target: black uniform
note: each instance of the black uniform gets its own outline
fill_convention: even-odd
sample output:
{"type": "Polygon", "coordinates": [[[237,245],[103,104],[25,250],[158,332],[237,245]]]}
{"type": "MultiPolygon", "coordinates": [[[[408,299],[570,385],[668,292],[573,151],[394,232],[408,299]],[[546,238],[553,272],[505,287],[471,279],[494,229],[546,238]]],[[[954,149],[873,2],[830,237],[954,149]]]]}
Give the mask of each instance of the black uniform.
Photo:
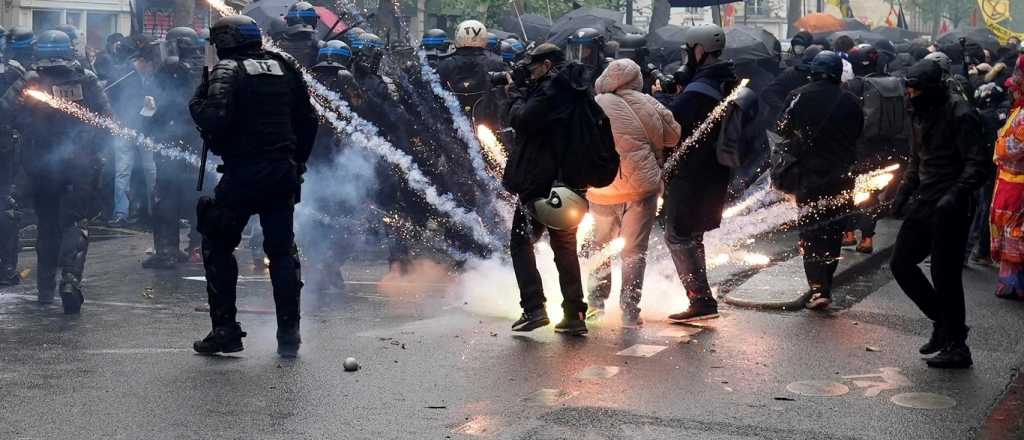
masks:
{"type": "Polygon", "coordinates": [[[485,48],[462,47],[440,61],[437,68],[437,72],[443,84],[454,93],[459,100],[462,108],[475,124],[484,124],[493,129],[502,126],[503,116],[506,100],[501,91],[492,87],[487,72],[507,71],[508,67],[501,58],[485,48]]]}
{"type": "Polygon", "coordinates": [[[300,265],[293,229],[294,205],[299,201],[301,175],[312,150],[318,123],[308,97],[307,88],[299,73],[295,60],[284,54],[256,49],[236,51],[221,60],[211,71],[209,81],[198,88],[190,104],[191,115],[205,136],[211,151],[223,159],[223,176],[215,189],[215,199],[202,198],[197,209],[199,229],[203,236],[202,248],[211,318],[215,329],[235,327],[235,303],[238,268],[233,252],[241,240],[241,233],[250,217],[258,213],[265,238],[263,248],[269,258],[279,329],[297,329],[299,322],[300,265]]]}
{"type": "MultiPolygon", "coordinates": [[[[40,303],[52,302],[58,269],[61,275],[60,292],[66,313],[76,313],[82,302],[81,284],[88,247],[88,221],[98,213],[97,201],[101,163],[100,153],[103,141],[97,130],[66,114],[37,101],[26,101],[32,110],[32,119],[25,137],[26,146],[22,161],[30,183],[35,211],[38,217],[38,239],[36,249],[38,259],[37,280],[40,303]]],[[[65,66],[56,66],[36,69],[40,78],[36,88],[75,103],[97,114],[111,115],[110,105],[95,75],[75,62],[65,66]]]]}
{"type": "Polygon", "coordinates": [[[302,66],[306,68],[310,68],[315,64],[319,50],[319,41],[317,40],[315,31],[303,30],[285,32],[280,39],[275,42],[280,49],[290,55],[302,66]]]}
{"type": "MultiPolygon", "coordinates": [[[[190,253],[182,253],[180,246],[180,218],[193,216],[190,207],[193,196],[190,184],[195,177],[196,170],[186,162],[158,155],[154,157],[156,168],[156,184],[152,222],[155,256],[150,264],[144,263],[144,267],[173,267],[174,263],[186,261],[190,253]]],[[[156,112],[142,123],[145,132],[157,141],[169,145],[178,145],[191,151],[197,151],[201,141],[188,114],[188,94],[195,90],[197,83],[192,66],[188,63],[179,61],[160,65],[152,78],[145,78],[146,93],[155,98],[156,112]]],[[[189,235],[188,249],[198,248],[200,242],[197,230],[193,229],[189,235]]],[[[195,218],[190,218],[191,224],[195,226],[195,218]]]]}
{"type": "Polygon", "coordinates": [[[18,233],[21,215],[21,210],[15,196],[14,185],[20,162],[20,147],[22,135],[16,126],[17,118],[13,117],[19,110],[17,102],[25,86],[26,71],[18,62],[0,57],[0,114],[9,115],[0,119],[0,286],[17,284],[20,280],[17,270],[18,254],[20,249],[18,233]]]}
{"type": "Polygon", "coordinates": [[[856,143],[863,128],[863,114],[856,96],[843,90],[839,84],[830,80],[817,80],[794,91],[789,95],[787,109],[779,119],[779,135],[789,139],[799,137],[807,141],[791,143],[794,148],[785,151],[796,158],[796,165],[800,178],[800,187],[795,194],[800,210],[800,239],[806,276],[812,293],[830,299],[834,273],[838,265],[846,219],[853,205],[847,194],[854,189],[854,178],[850,172],[856,158],[856,143]]]}

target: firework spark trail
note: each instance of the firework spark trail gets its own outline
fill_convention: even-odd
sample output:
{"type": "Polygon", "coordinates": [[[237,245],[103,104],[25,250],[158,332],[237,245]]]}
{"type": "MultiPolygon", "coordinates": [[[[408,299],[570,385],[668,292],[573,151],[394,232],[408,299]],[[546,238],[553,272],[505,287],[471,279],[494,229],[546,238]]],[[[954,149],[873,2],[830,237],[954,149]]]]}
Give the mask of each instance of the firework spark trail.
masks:
{"type": "Polygon", "coordinates": [[[748,83],[749,79],[742,79],[737,87],[735,87],[731,93],[715,107],[709,115],[673,153],[666,161],[663,168],[663,175],[665,179],[669,179],[675,172],[675,169],[679,162],[694,145],[710,133],[713,126],[721,119],[725,116],[726,110],[728,105],[737,98],[740,92],[748,83]]]}
{"type": "Polygon", "coordinates": [[[477,136],[485,153],[498,174],[503,171],[507,162],[507,155],[505,154],[504,147],[497,138],[493,131],[485,125],[481,124],[477,126],[477,136]]]}
{"type": "MultiPolygon", "coordinates": [[[[187,162],[194,166],[198,167],[200,162],[197,156],[184,150],[185,145],[169,145],[158,143],[133,129],[125,127],[110,117],[100,115],[85,108],[73,102],[59,98],[41,91],[31,90],[25,90],[25,94],[48,105],[52,108],[69,115],[87,124],[109,131],[112,135],[126,139],[135,143],[150,151],[171,159],[180,160],[187,162]]],[[[207,171],[214,171],[215,166],[208,164],[207,171]]]]}
{"type": "Polygon", "coordinates": [[[421,74],[429,83],[434,94],[442,99],[452,118],[453,125],[461,139],[466,143],[469,155],[477,177],[491,189],[495,191],[499,189],[496,181],[487,172],[487,166],[481,153],[482,149],[469,120],[463,112],[460,104],[456,96],[442,87],[439,76],[429,64],[427,60],[425,51],[419,50],[418,54],[421,65],[421,74]]]}
{"type": "Polygon", "coordinates": [[[213,9],[223,16],[230,16],[240,14],[235,9],[229,6],[222,0],[207,0],[208,5],[213,9]]]}
{"type": "MultiPolygon", "coordinates": [[[[310,99],[317,112],[327,120],[338,133],[348,136],[354,143],[378,154],[387,161],[400,169],[410,187],[421,193],[425,201],[460,225],[468,229],[476,240],[494,250],[500,249],[500,244],[493,239],[483,226],[480,217],[458,206],[450,194],[440,194],[414,162],[412,157],[401,151],[379,136],[377,127],[364,120],[349,109],[347,104],[334,94],[334,96],[322,96],[330,101],[337,113],[325,107],[316,99],[310,99]],[[346,123],[339,118],[339,114],[352,122],[346,123]]],[[[333,93],[307,75],[306,81],[315,89],[316,94],[333,93]]]]}
{"type": "Polygon", "coordinates": [[[582,273],[586,274],[595,270],[602,264],[619,254],[625,249],[625,238],[620,237],[611,241],[594,255],[581,263],[582,273]]]}

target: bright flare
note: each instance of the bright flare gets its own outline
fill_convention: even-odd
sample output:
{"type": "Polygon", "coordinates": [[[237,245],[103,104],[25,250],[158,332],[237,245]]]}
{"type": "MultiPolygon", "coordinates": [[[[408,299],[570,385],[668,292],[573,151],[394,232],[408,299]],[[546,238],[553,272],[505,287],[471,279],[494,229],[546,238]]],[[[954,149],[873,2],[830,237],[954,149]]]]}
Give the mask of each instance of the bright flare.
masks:
{"type": "Polygon", "coordinates": [[[481,124],[477,126],[477,136],[486,155],[492,165],[498,170],[504,170],[507,161],[507,157],[504,150],[504,147],[490,128],[485,125],[481,124]]]}
{"type": "Polygon", "coordinates": [[[586,213],[577,228],[577,240],[578,246],[582,246],[583,242],[590,237],[594,227],[595,222],[591,213],[586,213]]]}
{"type": "Polygon", "coordinates": [[[213,9],[223,16],[229,16],[238,15],[238,11],[233,8],[229,6],[222,0],[207,0],[208,5],[213,9]]]}
{"type": "Polygon", "coordinates": [[[666,180],[673,175],[676,167],[680,161],[693,146],[695,144],[711,133],[711,131],[715,124],[725,116],[726,110],[729,104],[737,98],[740,91],[749,83],[749,79],[744,78],[740,82],[728,96],[716,106],[704,121],[681,144],[666,161],[663,167],[663,176],[666,180]]]}
{"type": "Polygon", "coordinates": [[[890,166],[863,174],[856,177],[853,198],[854,204],[859,205],[870,199],[871,194],[884,190],[895,178],[894,172],[900,168],[900,164],[895,164],[890,166]]]}
{"type": "Polygon", "coordinates": [[[748,265],[755,266],[766,266],[771,262],[770,257],[762,254],[752,253],[744,253],[742,256],[742,261],[748,265]]]}

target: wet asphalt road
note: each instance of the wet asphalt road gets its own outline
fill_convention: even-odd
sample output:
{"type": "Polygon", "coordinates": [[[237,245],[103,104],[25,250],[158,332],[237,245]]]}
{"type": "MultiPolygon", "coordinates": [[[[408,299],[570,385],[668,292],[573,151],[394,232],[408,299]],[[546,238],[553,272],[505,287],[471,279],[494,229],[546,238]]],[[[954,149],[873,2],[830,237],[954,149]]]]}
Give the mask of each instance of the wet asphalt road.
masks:
{"type": "MultiPolygon", "coordinates": [[[[493,438],[508,439],[971,439],[1021,365],[1024,304],[1004,302],[993,297],[994,269],[971,268],[965,272],[975,368],[962,372],[928,370],[916,352],[930,326],[882,271],[849,288],[865,299],[827,315],[808,311],[777,313],[723,307],[723,317],[700,329],[650,321],[642,330],[623,330],[612,322],[594,327],[587,338],[563,338],[547,328],[519,336],[508,331],[511,321],[466,313],[458,296],[441,285],[408,286],[402,292],[381,293],[375,284],[387,269],[380,263],[362,262],[347,267],[348,289],[325,306],[307,291],[301,357],[286,361],[276,357],[270,285],[257,277],[240,285],[241,320],[249,335],[239,356],[205,357],[192,354],[191,342],[208,332],[208,315],[195,309],[206,302],[202,283],[184,277],[202,275],[198,266],[167,273],[143,270],[137,265],[150,242],[147,235],[93,243],[87,273],[87,302],[81,317],[64,317],[59,306],[36,306],[31,283],[0,290],[0,439],[129,438],[282,438],[395,439],[493,438]],[[942,409],[910,409],[892,403],[893,396],[914,392],[933,393],[949,398],[956,406],[942,409]],[[822,381],[842,396],[812,397],[787,390],[792,382],[822,381]],[[359,372],[344,373],[341,360],[352,356],[363,365],[359,372]]],[[[23,252],[24,267],[31,268],[35,256],[23,252]]]]}

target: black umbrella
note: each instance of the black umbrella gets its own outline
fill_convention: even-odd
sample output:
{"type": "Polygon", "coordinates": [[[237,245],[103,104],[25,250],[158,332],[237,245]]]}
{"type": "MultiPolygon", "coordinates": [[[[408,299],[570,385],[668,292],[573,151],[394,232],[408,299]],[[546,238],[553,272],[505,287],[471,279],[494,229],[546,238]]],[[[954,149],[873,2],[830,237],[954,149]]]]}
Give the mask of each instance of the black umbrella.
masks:
{"type": "Polygon", "coordinates": [[[488,29],[488,32],[493,33],[499,40],[505,40],[511,37],[518,37],[516,33],[507,32],[502,30],[496,29],[490,28],[492,29],[488,29]]]}
{"type": "Polygon", "coordinates": [[[621,23],[623,24],[619,24],[619,28],[624,32],[628,34],[632,34],[643,35],[647,33],[638,27],[630,24],[621,23]]]}
{"type": "Polygon", "coordinates": [[[942,35],[936,40],[939,46],[945,46],[959,44],[959,39],[964,38],[969,42],[973,42],[993,52],[997,51],[1000,46],[1000,42],[992,32],[988,28],[978,27],[974,28],[968,27],[963,27],[946,33],[942,35]]]}
{"type": "Polygon", "coordinates": [[[621,25],[621,12],[594,8],[579,8],[560,17],[552,27],[546,41],[563,47],[567,43],[568,37],[582,28],[593,28],[605,36],[606,41],[626,34],[621,25]]]}
{"type": "Polygon", "coordinates": [[[664,65],[680,60],[681,56],[681,47],[685,42],[686,28],[676,25],[667,25],[657,29],[646,36],[647,47],[651,55],[651,61],[658,65],[664,65]]]}
{"type": "Polygon", "coordinates": [[[854,18],[847,18],[843,20],[845,24],[845,29],[849,31],[869,31],[870,29],[867,25],[860,21],[854,18]]]}
{"type": "Polygon", "coordinates": [[[736,62],[753,61],[770,58],[776,56],[776,45],[778,41],[771,33],[761,28],[738,25],[726,29],[726,47],[723,53],[722,57],[736,62]]]}
{"type": "Polygon", "coordinates": [[[873,29],[872,32],[880,35],[884,38],[893,42],[910,41],[917,38],[922,34],[905,29],[894,27],[881,26],[873,29]]]}
{"type": "Polygon", "coordinates": [[[847,30],[833,33],[827,37],[827,41],[831,44],[834,44],[835,40],[843,36],[849,36],[855,43],[860,44],[862,43],[873,44],[879,41],[886,40],[886,38],[880,34],[871,31],[855,30],[847,30]]]}
{"type": "Polygon", "coordinates": [[[522,40],[531,41],[541,41],[546,39],[552,27],[552,22],[545,17],[537,14],[525,14],[521,16],[522,23],[514,16],[507,17],[503,20],[502,25],[503,29],[507,29],[514,34],[519,35],[522,40]],[[523,27],[527,35],[523,36],[523,27]]]}

